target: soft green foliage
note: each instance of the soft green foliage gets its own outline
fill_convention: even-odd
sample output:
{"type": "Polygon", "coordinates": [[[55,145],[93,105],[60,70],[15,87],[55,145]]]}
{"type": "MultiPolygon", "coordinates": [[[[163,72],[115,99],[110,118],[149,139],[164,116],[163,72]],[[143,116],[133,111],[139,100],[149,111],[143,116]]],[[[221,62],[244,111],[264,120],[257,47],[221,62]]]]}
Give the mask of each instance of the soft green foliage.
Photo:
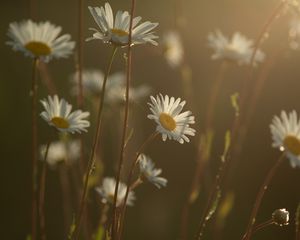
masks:
{"type": "Polygon", "coordinates": [[[102,225],[100,225],[97,230],[94,236],[93,235],[93,240],[102,240],[105,233],[105,230],[102,225]]]}
{"type": "Polygon", "coordinates": [[[226,158],[226,156],[230,147],[231,143],[231,133],[228,129],[225,134],[225,140],[224,149],[223,153],[221,157],[222,162],[225,162],[226,158]]]}
{"type": "Polygon", "coordinates": [[[240,112],[238,100],[239,100],[239,93],[235,92],[237,93],[235,93],[230,96],[231,104],[233,108],[235,111],[235,115],[236,117],[239,116],[239,110],[240,112]]]}
{"type": "Polygon", "coordinates": [[[216,211],[217,207],[218,207],[221,196],[221,191],[218,187],[218,189],[214,197],[214,200],[206,217],[205,218],[206,222],[207,221],[213,216],[216,211]]]}

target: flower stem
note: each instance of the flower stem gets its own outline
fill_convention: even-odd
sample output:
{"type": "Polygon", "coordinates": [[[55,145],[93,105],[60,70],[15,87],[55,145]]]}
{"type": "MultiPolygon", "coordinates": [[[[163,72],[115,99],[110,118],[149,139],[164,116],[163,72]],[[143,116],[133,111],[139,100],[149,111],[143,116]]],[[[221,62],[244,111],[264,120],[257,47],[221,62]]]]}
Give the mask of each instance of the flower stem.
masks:
{"type": "Polygon", "coordinates": [[[83,105],[83,91],[82,80],[83,60],[83,17],[84,19],[83,12],[83,0],[78,0],[78,13],[79,17],[78,24],[78,41],[77,39],[78,45],[78,55],[77,64],[78,84],[78,99],[77,97],[78,106],[80,109],[83,105]]]}
{"type": "Polygon", "coordinates": [[[120,218],[121,218],[120,223],[120,227],[118,235],[119,235],[118,239],[121,239],[122,234],[123,230],[124,221],[126,209],[126,204],[129,194],[130,190],[132,190],[138,185],[141,183],[140,179],[139,179],[135,182],[132,185],[131,183],[134,171],[135,168],[138,162],[139,157],[147,146],[153,141],[158,134],[158,132],[155,132],[151,134],[140,147],[137,152],[134,160],[132,163],[128,177],[127,182],[127,187],[126,192],[123,203],[120,218]]]}
{"type": "Polygon", "coordinates": [[[51,142],[49,141],[46,146],[46,150],[44,156],[44,157],[42,165],[42,171],[40,179],[40,183],[39,202],[39,213],[41,233],[41,238],[42,240],[46,240],[46,236],[45,219],[45,193],[46,183],[47,165],[47,158],[51,142]]]}
{"type": "Polygon", "coordinates": [[[253,234],[262,229],[269,226],[274,224],[274,220],[273,219],[269,219],[269,220],[260,224],[259,224],[253,228],[252,234],[253,234]]]}
{"type": "Polygon", "coordinates": [[[30,95],[31,95],[32,105],[32,159],[32,202],[31,225],[32,223],[31,236],[32,240],[36,240],[36,235],[37,213],[37,184],[36,180],[37,174],[37,71],[39,62],[39,58],[34,58],[33,62],[32,75],[32,85],[30,95]]]}
{"type": "Polygon", "coordinates": [[[102,90],[100,98],[100,102],[98,111],[97,122],[97,126],[96,131],[93,142],[90,158],[88,162],[87,169],[85,173],[85,178],[83,191],[80,204],[80,208],[74,232],[76,240],[79,238],[80,230],[81,223],[85,206],[86,202],[88,186],[89,178],[90,174],[91,175],[95,160],[94,158],[98,144],[99,141],[100,131],[102,120],[103,107],[104,103],[105,91],[107,80],[110,73],[114,57],[117,51],[117,47],[115,46],[114,46],[112,52],[107,68],[102,86],[102,90]]]}
{"type": "Polygon", "coordinates": [[[133,20],[135,8],[135,0],[131,0],[131,5],[130,19],[129,30],[128,42],[127,51],[127,64],[126,83],[125,104],[125,109],[124,120],[122,138],[121,145],[121,149],[118,170],[116,180],[116,184],[115,188],[113,205],[112,212],[112,219],[111,234],[112,240],[116,239],[117,230],[116,225],[117,217],[117,213],[116,208],[118,191],[120,179],[121,172],[123,167],[124,157],[124,152],[126,143],[127,133],[128,122],[129,110],[129,92],[131,76],[132,60],[131,50],[132,40],[132,34],[133,20]]]}
{"type": "Polygon", "coordinates": [[[248,226],[242,240],[249,240],[253,232],[253,230],[256,219],[257,214],[263,198],[264,194],[266,191],[272,179],[281,163],[282,163],[285,156],[285,153],[283,153],[279,158],[275,164],[270,170],[261,187],[255,201],[254,206],[252,210],[248,225],[248,226]]]}

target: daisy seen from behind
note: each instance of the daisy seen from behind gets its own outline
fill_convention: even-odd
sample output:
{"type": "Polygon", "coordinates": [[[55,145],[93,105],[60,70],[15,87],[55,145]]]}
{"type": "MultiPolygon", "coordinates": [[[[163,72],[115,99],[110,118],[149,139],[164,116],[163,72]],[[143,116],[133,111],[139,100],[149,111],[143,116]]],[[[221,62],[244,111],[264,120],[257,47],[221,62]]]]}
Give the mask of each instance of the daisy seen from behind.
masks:
{"type": "Polygon", "coordinates": [[[194,124],[195,122],[194,118],[191,111],[186,111],[182,113],[181,112],[186,102],[181,100],[180,98],[175,99],[174,97],[169,98],[168,94],[164,96],[160,94],[155,97],[151,96],[151,102],[149,103],[151,114],[147,115],[149,119],[153,119],[157,124],[156,131],[162,134],[163,141],[166,141],[167,138],[171,140],[172,139],[182,144],[185,142],[191,142],[187,136],[194,136],[196,131],[192,128],[190,128],[190,124],[194,124]]]}
{"type": "MultiPolygon", "coordinates": [[[[130,14],[126,11],[118,11],[114,19],[114,17],[112,9],[109,3],[107,1],[104,7],[88,7],[90,12],[93,17],[99,28],[100,29],[90,28],[90,30],[94,31],[93,36],[87,39],[88,40],[98,39],[101,40],[105,43],[111,43],[117,46],[126,46],[128,43],[129,36],[130,18],[130,14]]],[[[132,32],[132,36],[131,41],[132,45],[139,44],[150,43],[154,45],[158,45],[155,39],[159,38],[151,31],[158,26],[158,23],[153,23],[149,21],[144,22],[138,25],[142,18],[140,17],[136,17],[133,19],[132,32]]]]}
{"type": "MultiPolygon", "coordinates": [[[[116,184],[116,180],[113,178],[107,177],[103,179],[102,186],[97,188],[96,189],[96,190],[100,195],[104,204],[113,204],[114,200],[114,196],[116,184]]],[[[116,206],[119,207],[123,203],[126,193],[127,187],[125,183],[120,182],[118,188],[117,201],[116,206]]],[[[127,205],[132,207],[135,199],[135,195],[133,191],[129,191],[129,192],[126,204],[127,205]]]]}
{"type": "Polygon", "coordinates": [[[184,51],[182,43],[181,38],[178,32],[174,31],[168,31],[163,37],[164,55],[169,65],[174,68],[180,66],[181,63],[182,65],[183,59],[184,51]]]}
{"type": "Polygon", "coordinates": [[[139,157],[138,162],[139,160],[139,167],[142,179],[144,180],[144,179],[155,185],[158,188],[165,187],[167,184],[167,179],[158,176],[162,173],[162,170],[160,169],[156,169],[154,163],[150,157],[143,154],[142,153],[139,157]]]}
{"type": "MultiPolygon", "coordinates": [[[[215,32],[208,35],[208,45],[214,50],[214,54],[212,55],[212,59],[216,60],[217,59],[231,61],[235,62],[240,65],[246,64],[250,64],[251,58],[254,50],[253,45],[253,41],[247,38],[239,32],[234,33],[231,39],[227,38],[220,30],[216,30],[215,32]]],[[[264,61],[265,55],[259,48],[256,52],[254,60],[254,64],[264,61]]]]}
{"type": "Polygon", "coordinates": [[[270,123],[270,128],[272,136],[273,141],[272,146],[286,152],[286,155],[289,159],[292,167],[296,167],[296,166],[300,167],[300,121],[295,110],[294,110],[288,114],[284,111],[282,111],[280,116],[274,116],[271,125],[270,123]]]}
{"type": "Polygon", "coordinates": [[[81,110],[77,110],[72,112],[72,105],[68,103],[63,99],[59,99],[57,95],[52,97],[48,95],[48,99],[41,100],[41,104],[42,104],[45,110],[40,115],[49,125],[55,127],[58,131],[63,132],[76,133],[87,132],[86,128],[90,126],[89,120],[84,120],[89,116],[89,112],[82,112],[81,110]]]}
{"type": "Polygon", "coordinates": [[[75,46],[75,42],[71,41],[71,36],[68,34],[66,34],[59,36],[62,30],[62,28],[51,23],[49,21],[36,23],[31,20],[26,20],[19,23],[16,22],[10,23],[7,35],[8,35],[10,39],[7,43],[8,45],[12,46],[13,50],[23,52],[27,56],[33,58],[37,58],[45,62],[47,62],[53,58],[66,58],[72,53],[75,46]]]}

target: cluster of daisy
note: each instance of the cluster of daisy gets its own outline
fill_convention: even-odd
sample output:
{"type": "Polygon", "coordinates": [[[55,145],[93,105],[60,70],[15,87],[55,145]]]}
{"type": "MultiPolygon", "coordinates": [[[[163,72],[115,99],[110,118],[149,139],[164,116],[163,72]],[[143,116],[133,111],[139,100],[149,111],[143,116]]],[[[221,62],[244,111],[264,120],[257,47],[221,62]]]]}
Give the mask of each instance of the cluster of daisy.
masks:
{"type": "MultiPolygon", "coordinates": [[[[48,21],[36,23],[31,20],[26,20],[20,23],[14,22],[9,25],[7,44],[11,46],[13,50],[22,52],[27,56],[33,59],[48,62],[53,59],[66,58],[71,55],[75,47],[75,42],[71,41],[71,36],[68,34],[60,35],[62,28],[54,25],[48,21]]],[[[130,47],[135,45],[149,43],[156,46],[158,37],[153,31],[159,24],[146,21],[141,23],[141,17],[133,17],[132,22],[132,27],[130,31],[131,17],[127,11],[118,11],[114,16],[110,3],[106,3],[101,7],[95,7],[89,6],[88,9],[98,28],[89,28],[93,33],[87,40],[100,40],[104,43],[112,45],[116,48],[130,47]]],[[[196,130],[191,126],[196,123],[192,112],[183,110],[187,103],[180,98],[171,97],[168,95],[159,94],[150,97],[149,106],[150,112],[147,117],[155,122],[156,126],[153,132],[161,135],[162,141],[173,140],[181,144],[190,142],[190,137],[195,136],[196,130]]],[[[138,177],[134,183],[117,182],[112,176],[103,178],[101,186],[95,189],[100,196],[102,203],[110,205],[114,203],[115,191],[117,194],[116,207],[127,206],[132,206],[136,198],[134,189],[144,182],[148,182],[159,188],[166,187],[168,180],[161,176],[162,170],[156,167],[150,156],[140,153],[137,161],[139,169],[138,177]],[[129,194],[125,201],[127,190],[129,194]],[[120,186],[116,192],[116,185],[120,186]]],[[[208,46],[213,49],[212,59],[233,62],[239,65],[245,65],[262,63],[265,58],[265,54],[255,46],[254,42],[236,31],[231,38],[224,35],[219,29],[208,34],[208,46]]],[[[59,133],[80,134],[87,131],[90,126],[89,120],[90,112],[79,110],[72,111],[73,106],[63,98],[50,95],[40,101],[43,109],[39,116],[51,127],[59,133]]],[[[292,167],[300,167],[300,121],[295,110],[288,114],[283,110],[280,116],[275,116],[270,127],[273,140],[273,146],[285,152],[290,161],[292,167]]],[[[123,103],[125,99],[125,76],[124,72],[117,72],[109,75],[105,90],[102,85],[105,81],[105,75],[100,70],[83,70],[82,75],[82,84],[84,96],[98,99],[106,91],[105,103],[110,104],[123,103]]],[[[52,142],[48,150],[47,162],[52,168],[62,161],[75,161],[80,157],[81,143],[77,140],[52,142]]],[[[169,65],[173,68],[183,65],[184,51],[182,42],[179,32],[171,31],[164,35],[162,42],[164,55],[169,65]]],[[[135,102],[150,94],[150,87],[146,85],[130,88],[130,101],[135,102]]],[[[290,26],[290,36],[293,37],[292,47],[297,49],[300,30],[299,19],[295,19],[290,26]]],[[[78,95],[79,73],[74,73],[71,77],[71,95],[78,95]]],[[[45,155],[46,148],[44,144],[40,148],[41,157],[45,155]]]]}

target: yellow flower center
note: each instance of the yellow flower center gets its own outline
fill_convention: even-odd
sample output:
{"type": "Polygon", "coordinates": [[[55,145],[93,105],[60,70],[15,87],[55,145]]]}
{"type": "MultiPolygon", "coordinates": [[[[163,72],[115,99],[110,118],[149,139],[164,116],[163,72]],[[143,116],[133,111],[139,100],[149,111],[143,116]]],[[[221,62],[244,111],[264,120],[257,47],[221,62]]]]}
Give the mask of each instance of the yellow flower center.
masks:
{"type": "Polygon", "coordinates": [[[159,117],[159,121],[164,128],[170,131],[173,131],[176,127],[176,123],[173,117],[165,113],[161,113],[159,117]]]}
{"type": "Polygon", "coordinates": [[[63,118],[59,117],[53,117],[51,120],[52,123],[58,128],[65,129],[69,128],[69,124],[67,120],[63,118]]]}
{"type": "Polygon", "coordinates": [[[116,35],[120,37],[124,37],[129,35],[126,31],[119,29],[114,29],[116,28],[112,29],[111,28],[111,32],[116,35]]]}
{"type": "Polygon", "coordinates": [[[42,56],[49,55],[51,52],[51,48],[46,44],[42,42],[34,41],[32,41],[25,44],[25,48],[30,51],[30,52],[36,56],[42,56]]]}
{"type": "Polygon", "coordinates": [[[293,154],[297,156],[299,156],[300,154],[300,141],[297,137],[289,135],[290,136],[285,137],[285,138],[283,142],[284,147],[293,154]]]}

